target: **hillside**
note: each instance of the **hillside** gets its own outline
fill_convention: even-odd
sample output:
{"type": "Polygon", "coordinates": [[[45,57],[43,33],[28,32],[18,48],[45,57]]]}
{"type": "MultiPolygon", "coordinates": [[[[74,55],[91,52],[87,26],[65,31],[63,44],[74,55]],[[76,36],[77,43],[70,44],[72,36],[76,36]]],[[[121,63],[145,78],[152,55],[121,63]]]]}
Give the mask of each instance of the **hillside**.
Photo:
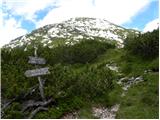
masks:
{"type": "Polygon", "coordinates": [[[2,108],[1,114],[3,118],[17,119],[20,118],[50,119],[59,118],[67,119],[72,118],[87,119],[102,118],[141,119],[158,119],[159,114],[158,110],[159,102],[159,54],[159,29],[144,34],[115,25],[107,21],[93,18],[76,18],[60,23],[45,26],[36,30],[24,36],[19,37],[8,44],[1,49],[1,86],[2,108]],[[50,74],[45,75],[41,77],[44,88],[45,101],[44,102],[40,95],[37,77],[27,77],[23,74],[28,70],[37,68],[49,67],[50,74]],[[28,63],[28,57],[34,55],[35,50],[34,45],[38,47],[37,53],[38,57],[46,59],[46,64],[38,65],[38,66],[28,63]]]}

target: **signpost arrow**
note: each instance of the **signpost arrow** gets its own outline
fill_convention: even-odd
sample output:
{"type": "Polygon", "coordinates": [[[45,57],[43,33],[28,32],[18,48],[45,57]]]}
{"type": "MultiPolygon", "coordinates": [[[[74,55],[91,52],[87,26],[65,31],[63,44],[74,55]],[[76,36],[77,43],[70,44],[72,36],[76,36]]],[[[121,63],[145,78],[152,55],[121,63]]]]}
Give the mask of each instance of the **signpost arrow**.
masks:
{"type": "Polygon", "coordinates": [[[29,60],[28,63],[35,64],[45,64],[46,62],[47,61],[43,58],[41,58],[29,56],[29,60]]]}
{"type": "Polygon", "coordinates": [[[27,70],[25,73],[26,78],[27,77],[31,77],[43,75],[50,74],[49,70],[48,72],[49,67],[44,67],[46,68],[35,69],[31,70],[27,70]]]}

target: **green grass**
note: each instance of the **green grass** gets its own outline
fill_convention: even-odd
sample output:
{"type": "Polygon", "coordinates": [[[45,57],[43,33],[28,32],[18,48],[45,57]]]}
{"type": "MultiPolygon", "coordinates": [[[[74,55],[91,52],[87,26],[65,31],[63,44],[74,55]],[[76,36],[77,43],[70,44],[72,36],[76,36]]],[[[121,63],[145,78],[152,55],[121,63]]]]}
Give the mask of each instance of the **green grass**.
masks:
{"type": "Polygon", "coordinates": [[[128,92],[124,98],[122,99],[120,108],[117,114],[117,118],[126,119],[131,119],[129,118],[136,119],[158,119],[159,113],[158,108],[159,104],[158,99],[158,90],[159,86],[158,81],[158,74],[156,73],[152,73],[144,75],[145,81],[145,82],[140,83],[130,88],[128,92]]]}

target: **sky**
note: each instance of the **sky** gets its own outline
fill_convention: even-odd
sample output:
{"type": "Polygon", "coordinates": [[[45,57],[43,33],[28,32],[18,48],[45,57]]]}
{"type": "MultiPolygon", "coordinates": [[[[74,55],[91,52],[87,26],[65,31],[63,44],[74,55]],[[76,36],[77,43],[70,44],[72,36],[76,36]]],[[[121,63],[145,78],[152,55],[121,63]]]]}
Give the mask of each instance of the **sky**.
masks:
{"type": "Polygon", "coordinates": [[[159,17],[159,4],[158,0],[0,0],[0,9],[1,7],[0,16],[1,16],[0,21],[0,31],[1,35],[0,46],[2,46],[8,43],[13,39],[31,32],[33,30],[48,24],[52,24],[56,23],[61,22],[70,18],[77,17],[89,17],[100,18],[105,19],[115,24],[122,26],[126,28],[130,28],[139,30],[143,32],[151,31],[155,28],[157,28],[159,17]]]}

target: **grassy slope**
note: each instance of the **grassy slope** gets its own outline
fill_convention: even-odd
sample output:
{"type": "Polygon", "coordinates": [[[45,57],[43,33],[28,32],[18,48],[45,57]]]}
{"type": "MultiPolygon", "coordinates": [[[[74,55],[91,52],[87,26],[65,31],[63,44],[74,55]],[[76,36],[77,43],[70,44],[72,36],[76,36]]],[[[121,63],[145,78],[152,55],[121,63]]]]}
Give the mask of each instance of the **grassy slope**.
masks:
{"type": "Polygon", "coordinates": [[[132,118],[137,119],[151,119],[158,118],[158,73],[149,73],[151,74],[144,75],[145,79],[145,82],[139,84],[131,87],[128,91],[128,92],[124,98],[123,98],[121,102],[121,106],[118,112],[117,117],[123,119],[123,118],[128,119],[132,118]]]}

